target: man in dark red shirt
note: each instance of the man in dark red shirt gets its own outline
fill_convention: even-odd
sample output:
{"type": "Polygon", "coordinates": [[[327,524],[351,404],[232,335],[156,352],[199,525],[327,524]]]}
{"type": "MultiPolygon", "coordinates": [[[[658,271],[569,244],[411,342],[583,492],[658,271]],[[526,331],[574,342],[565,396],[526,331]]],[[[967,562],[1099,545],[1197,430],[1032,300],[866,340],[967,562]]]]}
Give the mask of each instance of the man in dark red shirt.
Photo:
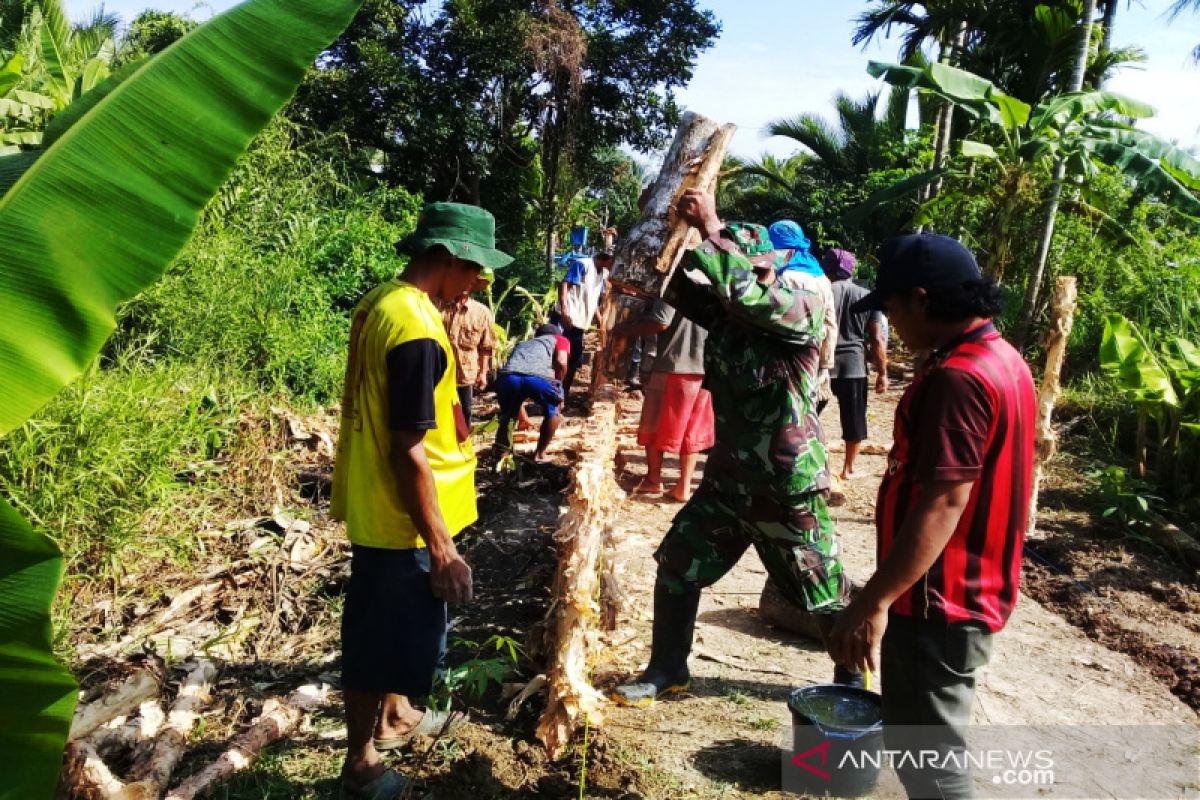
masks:
{"type": "MultiPolygon", "coordinates": [[[[990,319],[1000,311],[1000,290],[983,276],[970,252],[958,241],[941,235],[921,234],[896,237],[882,247],[876,290],[855,304],[853,311],[884,310],[910,350],[932,352],[901,400],[895,420],[894,443],[877,500],[877,572],[839,619],[828,642],[832,658],[841,665],[881,671],[884,730],[888,749],[962,751],[973,702],[976,670],[989,661],[992,635],[1004,626],[1016,600],[1032,473],[1035,397],[1032,377],[1020,354],[999,335],[990,319]]],[[[970,797],[971,778],[961,759],[942,758],[933,767],[897,769],[910,797],[970,797]]]]}

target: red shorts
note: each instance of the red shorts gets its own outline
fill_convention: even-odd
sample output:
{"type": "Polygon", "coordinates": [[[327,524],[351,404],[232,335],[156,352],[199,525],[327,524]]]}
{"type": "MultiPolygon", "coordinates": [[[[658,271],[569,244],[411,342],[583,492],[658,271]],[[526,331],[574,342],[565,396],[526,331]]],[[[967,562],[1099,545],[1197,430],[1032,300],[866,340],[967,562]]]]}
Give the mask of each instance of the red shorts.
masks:
{"type": "Polygon", "coordinates": [[[651,377],[645,393],[638,435],[639,445],[672,453],[687,454],[699,452],[712,447],[715,441],[714,418],[710,393],[701,387],[703,376],[654,372],[651,377]]]}

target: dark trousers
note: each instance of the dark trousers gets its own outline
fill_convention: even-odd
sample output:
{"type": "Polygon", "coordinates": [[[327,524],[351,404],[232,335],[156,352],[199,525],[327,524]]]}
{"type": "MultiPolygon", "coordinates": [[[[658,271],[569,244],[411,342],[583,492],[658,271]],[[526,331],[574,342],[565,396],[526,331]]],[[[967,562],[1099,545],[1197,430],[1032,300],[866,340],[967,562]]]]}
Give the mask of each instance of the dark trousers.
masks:
{"type": "Polygon", "coordinates": [[[473,385],[457,386],[457,391],[460,402],[466,423],[470,425],[472,421],[473,385]]]}
{"type": "Polygon", "coordinates": [[[430,579],[430,558],[426,548],[395,550],[352,545],[351,574],[344,601],[342,625],[342,688],[379,694],[394,693],[416,699],[427,696],[444,658],[448,625],[447,603],[433,595],[430,579]]]}
{"type": "MultiPolygon", "coordinates": [[[[885,742],[888,749],[916,753],[922,750],[961,751],[966,745],[966,734],[973,704],[977,670],[989,661],[993,634],[982,624],[963,622],[949,624],[891,615],[882,643],[882,710],[885,742]]],[[[970,769],[911,769],[900,766],[897,771],[909,798],[969,798],[974,794],[970,769]]]]}

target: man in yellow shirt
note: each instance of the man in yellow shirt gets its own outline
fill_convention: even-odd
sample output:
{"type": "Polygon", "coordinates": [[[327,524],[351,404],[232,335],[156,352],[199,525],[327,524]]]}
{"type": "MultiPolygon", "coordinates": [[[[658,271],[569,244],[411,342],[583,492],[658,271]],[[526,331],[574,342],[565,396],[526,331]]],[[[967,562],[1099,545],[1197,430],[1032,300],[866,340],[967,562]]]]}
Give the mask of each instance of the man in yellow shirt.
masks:
{"type": "Polygon", "coordinates": [[[397,253],[412,258],[401,276],[370,291],[354,309],[332,496],[332,517],[345,521],[352,548],[352,563],[342,622],[342,678],[347,724],[348,751],[342,774],[343,797],[395,797],[408,781],[383,763],[378,750],[398,747],[415,734],[434,733],[457,722],[446,715],[414,708],[409,701],[427,695],[445,648],[448,604],[472,600],[472,571],[458,553],[452,538],[477,519],[474,479],[475,455],[458,394],[455,356],[435,301],[450,301],[472,288],[482,268],[500,269],[513,259],[495,248],[493,216],[479,207],[438,202],[423,209],[415,231],[396,245],[397,253]]]}

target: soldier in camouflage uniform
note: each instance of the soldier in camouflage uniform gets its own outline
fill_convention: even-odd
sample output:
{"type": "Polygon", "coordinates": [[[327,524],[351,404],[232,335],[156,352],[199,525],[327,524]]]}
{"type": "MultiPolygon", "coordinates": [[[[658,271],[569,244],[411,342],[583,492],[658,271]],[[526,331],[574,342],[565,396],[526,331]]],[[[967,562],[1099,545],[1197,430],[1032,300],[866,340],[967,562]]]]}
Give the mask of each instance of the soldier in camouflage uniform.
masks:
{"type": "MultiPolygon", "coordinates": [[[[712,393],[716,433],[702,485],[676,518],[656,553],[658,568],[655,590],[652,652],[648,668],[636,682],[618,687],[612,698],[625,705],[645,706],[663,694],[684,690],[689,680],[687,665],[701,590],[724,576],[753,544],[778,589],[797,608],[828,615],[827,629],[848,600],[849,583],[843,570],[825,497],[830,485],[823,435],[813,401],[825,309],[821,296],[806,290],[789,288],[774,280],[778,257],[763,225],[736,223],[720,226],[710,193],[688,192],[680,202],[679,213],[707,237],[698,248],[687,254],[664,292],[665,301],[709,331],[705,352],[705,386],[712,393]]],[[[834,680],[856,682],[849,670],[837,669],[834,680]]]]}

